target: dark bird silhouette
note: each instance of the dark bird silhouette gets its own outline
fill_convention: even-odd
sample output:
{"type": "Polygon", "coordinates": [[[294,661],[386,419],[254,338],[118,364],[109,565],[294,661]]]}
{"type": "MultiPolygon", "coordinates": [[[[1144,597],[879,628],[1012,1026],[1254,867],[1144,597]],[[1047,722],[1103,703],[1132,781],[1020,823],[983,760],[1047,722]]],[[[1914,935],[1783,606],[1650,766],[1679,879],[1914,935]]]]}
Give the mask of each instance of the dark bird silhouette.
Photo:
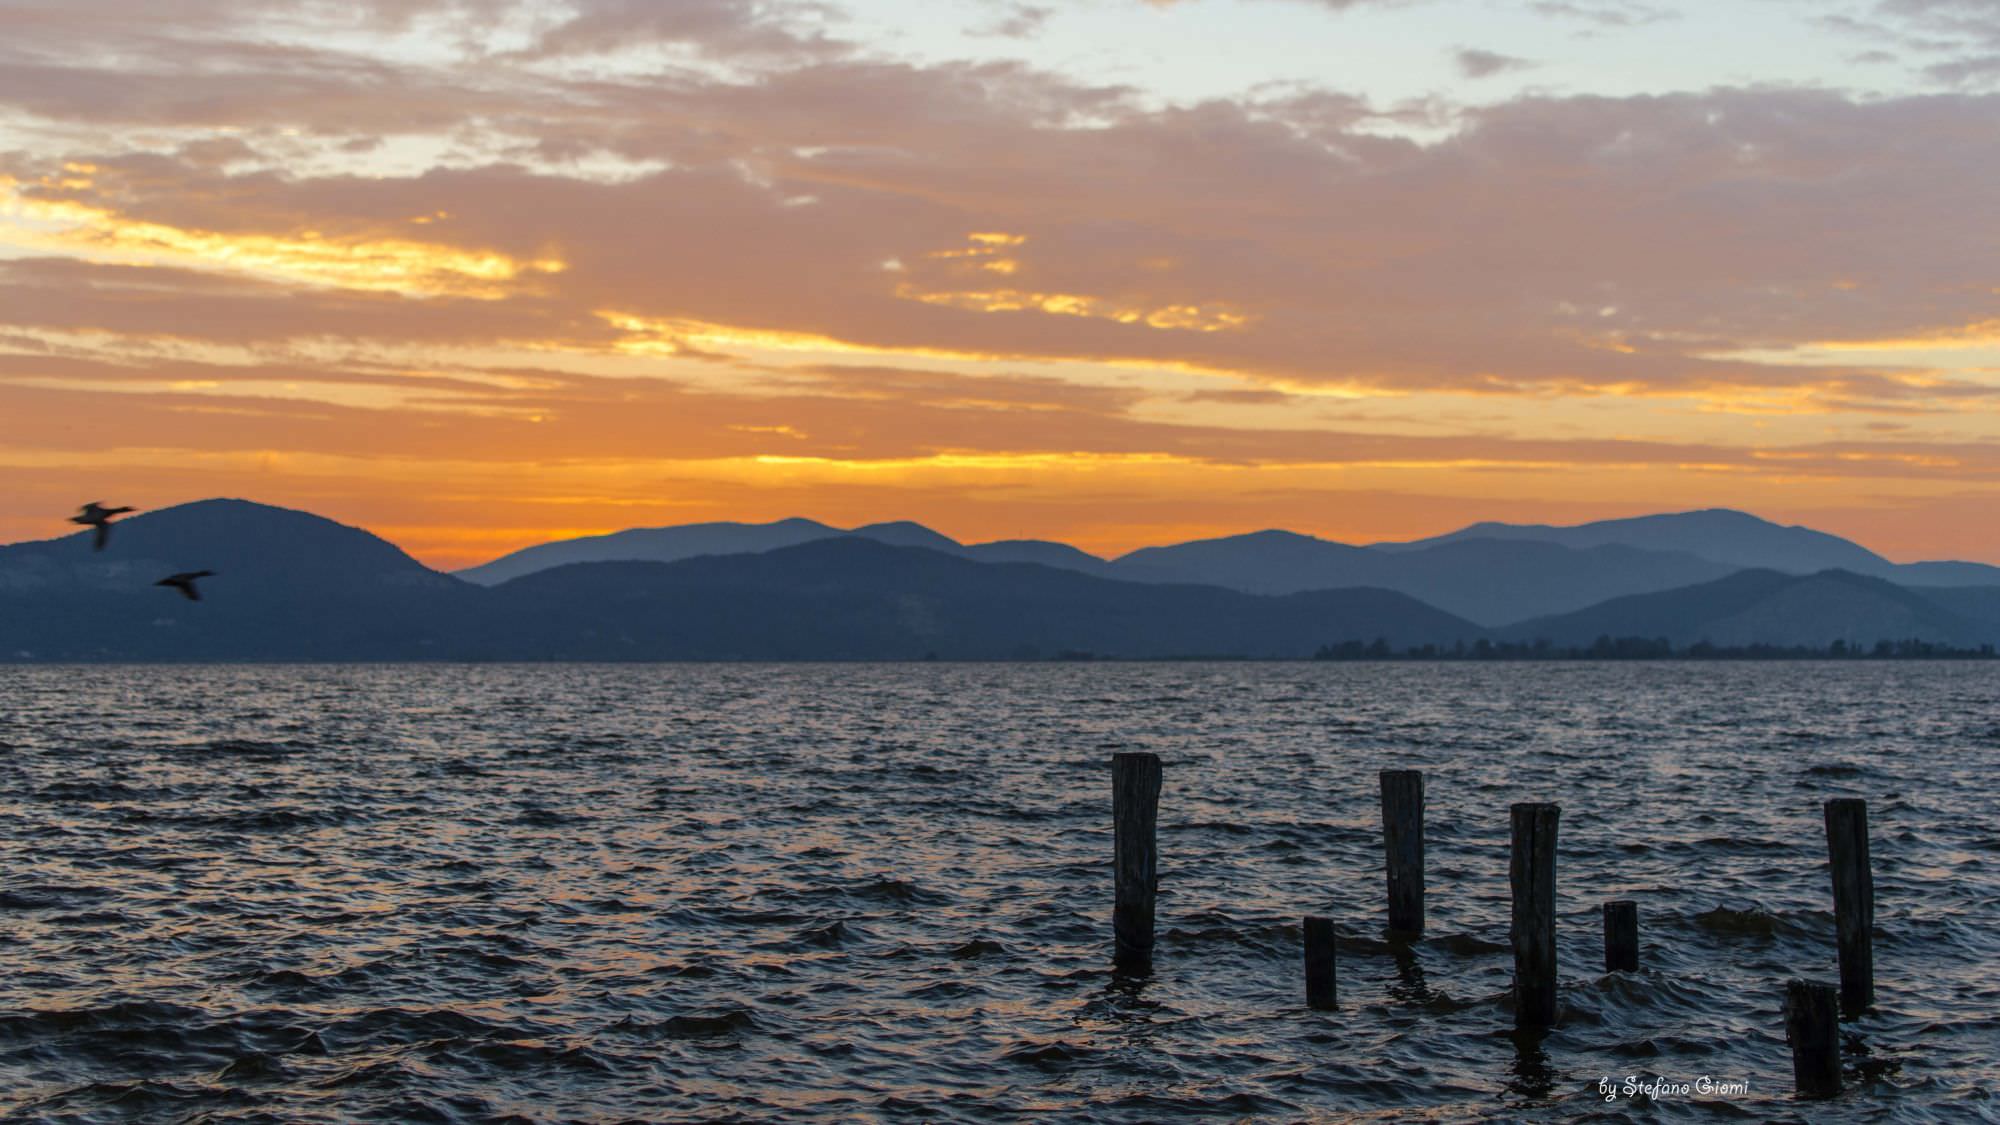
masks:
{"type": "Polygon", "coordinates": [[[99,501],[85,504],[80,509],[78,514],[70,518],[70,522],[93,527],[95,531],[94,550],[102,551],[107,546],[112,520],[117,516],[136,511],[134,507],[106,507],[99,501]]]}
{"type": "Polygon", "coordinates": [[[154,585],[178,589],[189,601],[201,601],[201,596],[195,584],[198,579],[216,576],[216,572],[205,570],[178,573],[158,581],[154,585]]]}

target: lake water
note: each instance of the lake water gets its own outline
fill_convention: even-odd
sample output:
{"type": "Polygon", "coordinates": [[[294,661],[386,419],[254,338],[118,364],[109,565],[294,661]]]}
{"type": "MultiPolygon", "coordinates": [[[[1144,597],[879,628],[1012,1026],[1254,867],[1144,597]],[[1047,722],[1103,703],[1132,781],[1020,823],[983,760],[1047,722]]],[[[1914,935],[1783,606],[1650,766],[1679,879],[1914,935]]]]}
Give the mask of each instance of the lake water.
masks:
{"type": "Polygon", "coordinates": [[[1599,1096],[1602,1078],[1747,1083],[1747,1094],[1664,1096],[1641,1117],[2000,1121],[2000,668],[1982,664],[1672,664],[1529,665],[1181,664],[1155,665],[110,667],[0,670],[0,1112],[30,1120],[424,1121],[1181,1119],[1566,1119],[1633,1108],[1599,1096]],[[1780,1011],[1785,979],[1836,972],[1821,801],[1846,794],[1869,798],[1878,902],[1877,1010],[1850,1024],[1864,1065],[1832,1105],[1795,1104],[1780,1011]],[[1515,1037],[1508,997],[1508,804],[1558,801],[1563,1023],[1542,1039],[1515,1037]],[[1109,754],[1121,749],[1162,755],[1160,945],[1149,981],[1109,973],[1109,754]],[[1427,771],[1430,930],[1408,949],[1385,944],[1377,770],[1397,765],[1427,771]],[[1341,931],[1339,1012],[1303,1009],[1299,918],[1331,913],[1341,931]],[[1614,896],[1641,903],[1642,972],[1604,976],[1598,909],[1614,896]]]}

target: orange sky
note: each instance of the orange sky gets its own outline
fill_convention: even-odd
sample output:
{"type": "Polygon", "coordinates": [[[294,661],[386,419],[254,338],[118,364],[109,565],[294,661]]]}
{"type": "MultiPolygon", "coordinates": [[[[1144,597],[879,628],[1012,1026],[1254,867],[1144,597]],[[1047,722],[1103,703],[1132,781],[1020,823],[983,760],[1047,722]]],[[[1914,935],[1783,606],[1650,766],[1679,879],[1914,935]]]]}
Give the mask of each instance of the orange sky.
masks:
{"type": "MultiPolygon", "coordinates": [[[[961,539],[1056,537],[1099,552],[1278,525],[1355,542],[1432,535],[1477,519],[1558,522],[1721,505],[1848,535],[1898,560],[1951,557],[1999,562],[2000,244],[2000,101],[1946,55],[1916,59],[1887,88],[1844,89],[1834,70],[1773,85],[1694,72],[1635,78],[1608,61],[1644,23],[1500,21],[1478,27],[1532,59],[1437,38],[1437,12],[1267,0],[1106,4],[1090,18],[1142,20],[1129,60],[1091,26],[972,0],[897,38],[897,4],[798,7],[703,0],[659,6],[505,0],[372,0],[339,14],[324,6],[191,0],[164,17],[131,1],[51,0],[0,9],[0,541],[45,537],[84,499],[155,507],[220,494],[300,507],[376,530],[441,568],[465,566],[552,537],[711,519],[919,520],[961,539]],[[1297,79],[1278,46],[1325,31],[1440,60],[1426,87],[1357,61],[1350,78],[1297,79]],[[1268,80],[1201,56],[1218,27],[1271,38],[1268,80]],[[1162,78],[1144,61],[1179,51],[1186,65],[1162,78]],[[1086,48],[1119,62],[1100,73],[1075,61],[1086,48]]],[[[1901,28],[1946,37],[1979,58],[1981,28],[1961,21],[1901,28]]],[[[1815,24],[1812,50],[1845,49],[1815,24]]]]}

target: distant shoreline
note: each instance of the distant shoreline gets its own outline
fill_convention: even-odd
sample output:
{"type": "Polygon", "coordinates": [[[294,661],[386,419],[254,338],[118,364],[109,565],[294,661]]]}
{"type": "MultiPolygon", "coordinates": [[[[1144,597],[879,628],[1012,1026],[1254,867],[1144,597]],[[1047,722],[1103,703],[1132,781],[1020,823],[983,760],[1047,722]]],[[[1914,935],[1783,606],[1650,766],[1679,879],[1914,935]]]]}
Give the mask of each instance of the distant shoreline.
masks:
{"type": "Polygon", "coordinates": [[[1809,661],[1990,660],[1997,656],[1994,644],[1960,647],[1912,639],[1881,639],[1868,646],[1838,640],[1823,648],[1763,644],[1720,646],[1704,640],[1677,649],[1665,638],[1614,637],[1605,634],[1588,646],[1557,646],[1545,638],[1526,642],[1494,642],[1482,639],[1469,646],[1460,642],[1448,648],[1435,645],[1412,646],[1396,652],[1382,638],[1371,642],[1349,640],[1319,648],[1312,659],[1323,661],[1449,661],[1453,662],[1698,661],[1728,661],[1786,660],[1809,661]]]}
{"type": "Polygon", "coordinates": [[[0,669],[231,667],[494,667],[599,665],[608,667],[725,665],[730,666],[1000,665],[1006,666],[1188,664],[1583,664],[1606,663],[1643,664],[1820,663],[1874,664],[1893,663],[1977,663],[2000,658],[2000,653],[1972,651],[1949,654],[1894,655],[1802,653],[1642,656],[1546,655],[1493,657],[1393,654],[1386,656],[1252,656],[1204,655],[1129,657],[1104,655],[1004,658],[912,657],[798,658],[576,659],[555,658],[535,659],[243,659],[151,660],[124,658],[97,660],[0,658],[0,669]]]}

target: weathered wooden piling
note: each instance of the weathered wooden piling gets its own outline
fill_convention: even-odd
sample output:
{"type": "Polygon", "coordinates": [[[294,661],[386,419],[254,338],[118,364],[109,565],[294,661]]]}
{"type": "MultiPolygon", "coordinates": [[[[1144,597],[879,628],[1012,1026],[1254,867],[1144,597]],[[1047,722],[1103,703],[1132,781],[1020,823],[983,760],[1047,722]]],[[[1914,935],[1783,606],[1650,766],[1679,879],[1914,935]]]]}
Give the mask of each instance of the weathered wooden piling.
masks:
{"type": "Polygon", "coordinates": [[[1559,806],[1545,803],[1518,803],[1511,806],[1512,832],[1510,879],[1512,894],[1511,939],[1515,957],[1515,1018],[1517,1027],[1546,1027],[1555,1023],[1557,1012],[1557,963],[1555,939],[1555,868],[1559,806]]]}
{"type": "Polygon", "coordinates": [[[1330,917],[1306,916],[1303,927],[1303,957],[1308,1007],[1320,1010],[1332,1010],[1338,1008],[1337,995],[1334,928],[1330,917]]]}
{"type": "Polygon", "coordinates": [[[1150,967],[1154,940],[1155,902],[1157,887],[1157,807],[1162,784],[1162,765],[1157,755],[1146,752],[1126,752],[1113,754],[1114,871],[1115,875],[1114,930],[1114,965],[1121,970],[1144,971],[1150,967]]]}
{"type": "Polygon", "coordinates": [[[1603,903],[1605,968],[1607,972],[1636,971],[1638,967],[1638,909],[1634,900],[1613,900],[1603,903]]]}
{"type": "Polygon", "coordinates": [[[1841,1090],[1840,1051],[1836,989],[1834,985],[1795,979],[1788,982],[1785,1006],[1786,1036],[1791,1048],[1796,1090],[1802,1096],[1818,1098],[1831,1097],[1841,1090]]]}
{"type": "Polygon", "coordinates": [[[1385,770],[1379,773],[1387,874],[1389,929],[1392,935],[1419,935],[1423,932],[1425,908],[1424,817],[1423,774],[1416,770],[1385,770]]]}
{"type": "Polygon", "coordinates": [[[1856,798],[1840,798],[1825,801],[1824,810],[1835,910],[1842,1010],[1851,1017],[1871,1008],[1874,998],[1872,944],[1874,897],[1868,835],[1866,801],[1856,798]]]}

